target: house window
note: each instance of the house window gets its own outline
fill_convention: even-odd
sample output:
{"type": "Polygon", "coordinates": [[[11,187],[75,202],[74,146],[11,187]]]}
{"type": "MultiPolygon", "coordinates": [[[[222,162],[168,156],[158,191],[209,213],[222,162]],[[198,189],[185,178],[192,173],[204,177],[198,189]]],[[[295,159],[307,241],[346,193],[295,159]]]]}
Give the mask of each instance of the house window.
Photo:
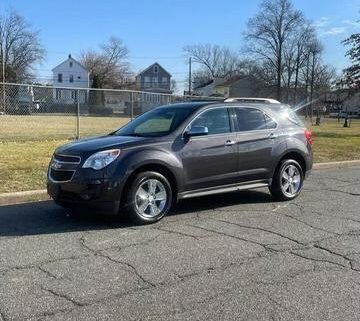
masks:
{"type": "Polygon", "coordinates": [[[158,73],[158,67],[156,64],[153,68],[153,72],[156,73],[158,73]]]}
{"type": "Polygon", "coordinates": [[[167,77],[162,77],[162,84],[163,86],[167,86],[168,82],[168,81],[167,77]]]}
{"type": "Polygon", "coordinates": [[[60,89],[56,89],[56,98],[57,100],[61,99],[61,90],[60,89]]]}
{"type": "Polygon", "coordinates": [[[72,90],[71,93],[71,97],[73,100],[77,100],[77,91],[76,90],[72,90]]]}
{"type": "Polygon", "coordinates": [[[69,63],[69,67],[72,68],[73,66],[73,62],[71,60],[69,63]]]}
{"type": "Polygon", "coordinates": [[[74,77],[75,76],[71,75],[69,77],[69,82],[72,83],[74,82],[74,77]]]}
{"type": "Polygon", "coordinates": [[[61,83],[62,83],[62,73],[58,73],[58,82],[61,83]]]}
{"type": "Polygon", "coordinates": [[[152,80],[153,87],[156,88],[158,87],[158,77],[153,77],[152,80]]]}
{"type": "Polygon", "coordinates": [[[146,76],[144,78],[144,87],[147,88],[151,87],[151,81],[150,77],[146,76]]]}

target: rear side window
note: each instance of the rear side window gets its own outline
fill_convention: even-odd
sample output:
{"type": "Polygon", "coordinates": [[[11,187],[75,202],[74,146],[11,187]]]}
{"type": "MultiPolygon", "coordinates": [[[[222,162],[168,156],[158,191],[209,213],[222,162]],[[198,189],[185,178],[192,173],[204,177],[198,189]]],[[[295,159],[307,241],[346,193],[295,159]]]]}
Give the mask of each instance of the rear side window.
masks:
{"type": "Polygon", "coordinates": [[[277,127],[276,122],[271,118],[260,110],[252,108],[236,108],[236,112],[238,127],[240,132],[251,131],[256,130],[273,129],[277,127]]]}
{"type": "Polygon", "coordinates": [[[287,112],[287,118],[292,122],[298,125],[302,126],[303,124],[303,123],[296,113],[295,111],[288,109],[287,112]]]}
{"type": "Polygon", "coordinates": [[[275,129],[277,127],[277,123],[270,117],[268,115],[264,114],[265,115],[266,125],[268,129],[275,129]]]}
{"type": "Polygon", "coordinates": [[[227,108],[215,108],[204,112],[197,117],[191,124],[191,126],[204,126],[208,128],[208,135],[215,134],[219,134],[232,132],[231,131],[229,114],[227,108]]]}

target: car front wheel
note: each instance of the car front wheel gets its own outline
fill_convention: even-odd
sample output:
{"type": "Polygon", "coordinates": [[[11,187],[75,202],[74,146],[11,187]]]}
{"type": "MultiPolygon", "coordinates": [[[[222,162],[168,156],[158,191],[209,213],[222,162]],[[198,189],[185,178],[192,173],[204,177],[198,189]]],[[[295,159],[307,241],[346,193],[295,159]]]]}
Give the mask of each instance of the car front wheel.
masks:
{"type": "Polygon", "coordinates": [[[126,202],[125,209],[130,218],[137,223],[144,224],[156,222],[169,212],[172,204],[172,191],[170,183],[164,176],[159,173],[151,171],[139,173],[132,182],[126,196],[126,202]]]}
{"type": "Polygon", "coordinates": [[[283,160],[278,168],[275,172],[272,183],[269,189],[274,198],[280,200],[291,200],[297,197],[300,193],[303,187],[304,175],[303,171],[301,167],[297,161],[290,159],[286,159],[288,160],[283,160]]]}

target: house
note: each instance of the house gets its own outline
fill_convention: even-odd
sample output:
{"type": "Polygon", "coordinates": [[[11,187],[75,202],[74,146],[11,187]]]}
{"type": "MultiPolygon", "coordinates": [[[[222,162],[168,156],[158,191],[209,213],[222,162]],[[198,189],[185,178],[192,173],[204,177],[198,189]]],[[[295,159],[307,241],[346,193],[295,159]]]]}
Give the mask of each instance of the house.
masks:
{"type": "Polygon", "coordinates": [[[336,88],[322,95],[319,99],[326,107],[328,112],[340,112],[340,111],[358,114],[360,115],[360,92],[354,92],[347,88],[336,88]]]}
{"type": "MultiPolygon", "coordinates": [[[[77,102],[77,90],[74,88],[88,88],[90,87],[90,75],[86,68],[76,60],[69,54],[68,58],[64,61],[52,69],[53,75],[53,83],[54,87],[63,87],[61,88],[56,88],[53,95],[54,100],[59,103],[73,104],[73,103],[77,102]]],[[[79,96],[80,103],[85,103],[87,95],[87,91],[82,90],[79,92],[80,98],[79,96]]]]}
{"type": "Polygon", "coordinates": [[[171,74],[164,69],[159,63],[155,62],[155,63],[151,65],[141,72],[136,76],[136,89],[140,91],[145,91],[159,93],[171,93],[171,74]]]}
{"type": "Polygon", "coordinates": [[[224,82],[224,78],[216,78],[211,80],[206,83],[196,86],[193,89],[193,94],[197,96],[209,97],[212,96],[216,95],[215,92],[215,86],[223,82],[224,82]]]}
{"type": "Polygon", "coordinates": [[[214,89],[216,95],[222,96],[226,98],[231,97],[257,97],[262,96],[267,97],[268,93],[263,92],[264,85],[263,87],[257,80],[250,76],[236,75],[238,76],[231,77],[217,84],[214,89]]]}
{"type": "Polygon", "coordinates": [[[194,88],[193,93],[200,96],[214,96],[227,98],[232,97],[267,97],[272,94],[266,89],[266,87],[253,77],[249,76],[240,75],[236,75],[236,76],[224,78],[216,78],[203,85],[194,88]]]}

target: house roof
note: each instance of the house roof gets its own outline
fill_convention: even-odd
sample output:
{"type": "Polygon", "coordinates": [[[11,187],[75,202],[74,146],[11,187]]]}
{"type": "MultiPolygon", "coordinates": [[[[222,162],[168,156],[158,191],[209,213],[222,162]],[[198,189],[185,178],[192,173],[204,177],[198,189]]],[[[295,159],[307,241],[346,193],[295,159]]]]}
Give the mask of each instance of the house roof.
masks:
{"type": "Polygon", "coordinates": [[[215,81],[213,79],[203,84],[199,85],[193,88],[195,89],[199,89],[207,86],[213,83],[215,81]]]}
{"type": "Polygon", "coordinates": [[[216,86],[229,86],[233,84],[242,79],[246,78],[246,76],[238,75],[236,76],[235,76],[228,78],[224,81],[220,83],[216,84],[216,86]]]}
{"type": "Polygon", "coordinates": [[[52,71],[53,71],[61,65],[70,60],[78,64],[79,65],[88,72],[89,72],[86,67],[71,56],[71,54],[69,54],[68,58],[57,65],[53,68],[52,67],[52,71]]]}
{"type": "Polygon", "coordinates": [[[157,62],[154,63],[145,69],[143,70],[139,73],[138,73],[137,77],[138,76],[144,73],[150,69],[155,65],[157,65],[161,68],[171,77],[173,76],[163,67],[157,62]]]}

